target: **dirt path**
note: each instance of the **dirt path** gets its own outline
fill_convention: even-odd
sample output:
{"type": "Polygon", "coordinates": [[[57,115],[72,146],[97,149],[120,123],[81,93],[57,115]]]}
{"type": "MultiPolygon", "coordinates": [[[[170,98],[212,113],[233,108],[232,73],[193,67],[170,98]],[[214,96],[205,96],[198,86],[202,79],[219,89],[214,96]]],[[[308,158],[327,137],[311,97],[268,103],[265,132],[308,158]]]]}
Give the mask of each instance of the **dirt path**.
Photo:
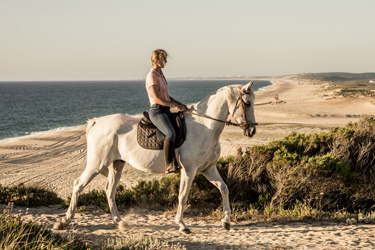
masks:
{"type": "MultiPolygon", "coordinates": [[[[151,211],[144,209],[128,209],[121,212],[121,216],[130,224],[131,228],[126,231],[120,231],[112,221],[109,214],[96,207],[88,207],[86,211],[77,214],[68,229],[57,233],[67,236],[73,234],[90,242],[96,242],[111,237],[123,237],[130,234],[141,234],[155,237],[159,239],[184,245],[189,249],[206,250],[227,249],[272,250],[296,249],[343,250],[368,249],[375,249],[375,225],[348,225],[344,223],[324,222],[319,223],[295,222],[282,223],[272,222],[255,223],[250,221],[237,223],[233,222],[229,232],[221,228],[219,219],[195,216],[188,213],[185,217],[185,221],[192,231],[192,235],[185,235],[178,232],[178,228],[174,221],[174,212],[151,211]]],[[[15,207],[14,211],[26,220],[32,220],[51,229],[53,223],[63,216],[66,211],[58,205],[47,207],[31,208],[28,215],[25,215],[26,211],[25,207],[15,207]]]]}

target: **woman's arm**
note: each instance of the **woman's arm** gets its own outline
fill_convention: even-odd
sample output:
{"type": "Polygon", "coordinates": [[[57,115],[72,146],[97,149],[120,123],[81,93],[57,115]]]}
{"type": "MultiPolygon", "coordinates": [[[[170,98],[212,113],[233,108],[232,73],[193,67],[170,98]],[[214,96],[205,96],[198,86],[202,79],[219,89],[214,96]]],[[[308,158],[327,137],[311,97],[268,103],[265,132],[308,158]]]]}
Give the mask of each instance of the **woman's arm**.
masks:
{"type": "Polygon", "coordinates": [[[169,96],[172,102],[175,102],[177,104],[182,105],[185,109],[186,110],[189,108],[184,104],[174,99],[173,97],[169,96]]]}
{"type": "Polygon", "coordinates": [[[149,93],[156,103],[157,104],[165,106],[177,108],[178,110],[183,111],[187,109],[186,105],[181,104],[171,97],[171,101],[168,101],[159,97],[155,88],[156,88],[155,85],[153,85],[149,87],[149,93]]]}

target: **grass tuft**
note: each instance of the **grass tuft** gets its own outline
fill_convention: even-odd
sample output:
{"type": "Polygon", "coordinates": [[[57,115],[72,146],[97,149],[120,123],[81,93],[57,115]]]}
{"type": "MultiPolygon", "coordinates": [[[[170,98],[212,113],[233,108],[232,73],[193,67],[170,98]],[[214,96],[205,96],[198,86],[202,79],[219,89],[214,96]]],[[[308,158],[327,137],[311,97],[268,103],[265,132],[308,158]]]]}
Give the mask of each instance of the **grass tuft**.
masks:
{"type": "Polygon", "coordinates": [[[13,216],[10,208],[9,207],[0,214],[0,249],[28,249],[32,250],[55,249],[69,249],[75,250],[92,249],[88,244],[74,238],[72,239],[67,239],[53,233],[49,230],[43,227],[38,225],[31,221],[25,222],[22,221],[19,216],[13,216]]]}

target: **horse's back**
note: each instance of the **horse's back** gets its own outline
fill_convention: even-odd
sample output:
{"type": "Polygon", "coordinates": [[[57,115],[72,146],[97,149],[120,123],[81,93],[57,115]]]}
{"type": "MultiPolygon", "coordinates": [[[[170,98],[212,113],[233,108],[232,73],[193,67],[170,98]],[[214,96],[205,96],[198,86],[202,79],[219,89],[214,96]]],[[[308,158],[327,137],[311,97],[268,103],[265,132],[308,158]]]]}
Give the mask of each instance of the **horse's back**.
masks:
{"type": "Polygon", "coordinates": [[[125,134],[132,130],[139,121],[141,119],[130,116],[123,114],[112,114],[114,115],[102,116],[104,117],[94,118],[89,120],[87,126],[88,126],[87,131],[87,137],[90,138],[101,136],[99,137],[113,135],[125,134]]]}
{"type": "Polygon", "coordinates": [[[115,114],[104,116],[97,118],[93,118],[98,122],[104,123],[108,123],[123,124],[134,124],[138,122],[139,122],[140,118],[135,117],[124,114],[118,113],[116,114],[115,114]]]}

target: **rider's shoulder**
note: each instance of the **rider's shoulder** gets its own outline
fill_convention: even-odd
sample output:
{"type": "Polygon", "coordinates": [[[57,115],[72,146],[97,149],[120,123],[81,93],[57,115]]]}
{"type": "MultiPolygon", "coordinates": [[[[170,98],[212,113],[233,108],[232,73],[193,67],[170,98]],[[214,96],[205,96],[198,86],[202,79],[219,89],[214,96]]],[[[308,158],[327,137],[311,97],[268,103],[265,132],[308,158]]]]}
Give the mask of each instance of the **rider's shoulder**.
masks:
{"type": "Polygon", "coordinates": [[[162,77],[162,75],[156,70],[152,68],[149,73],[149,75],[152,75],[154,77],[162,77]]]}

